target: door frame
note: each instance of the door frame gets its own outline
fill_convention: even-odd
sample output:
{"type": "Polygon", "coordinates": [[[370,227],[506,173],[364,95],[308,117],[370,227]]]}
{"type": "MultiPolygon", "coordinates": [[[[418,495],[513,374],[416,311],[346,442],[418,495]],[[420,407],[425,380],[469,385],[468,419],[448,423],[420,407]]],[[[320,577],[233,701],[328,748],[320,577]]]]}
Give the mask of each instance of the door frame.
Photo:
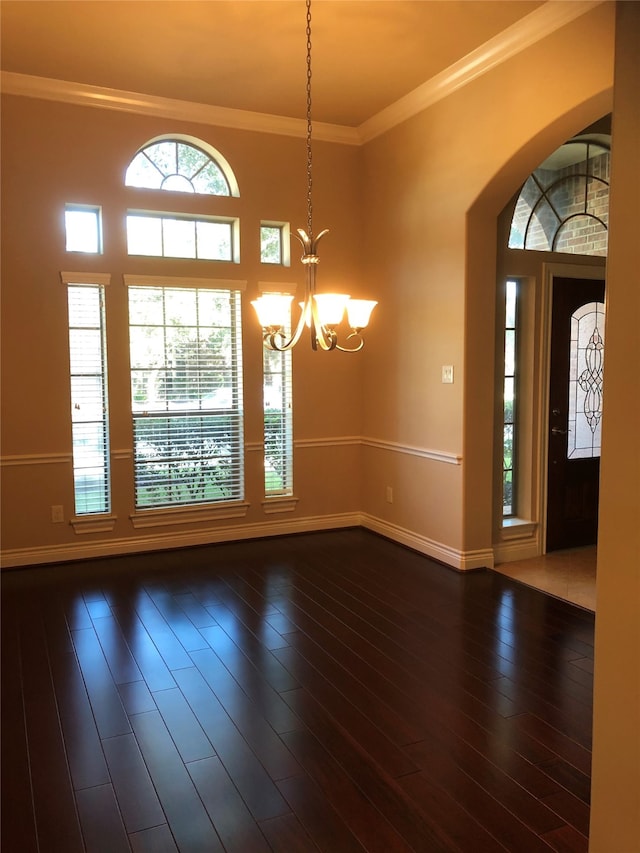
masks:
{"type": "Polygon", "coordinates": [[[542,264],[542,292],[540,346],[540,363],[536,426],[537,441],[538,479],[540,486],[538,491],[537,514],[539,521],[539,534],[537,546],[538,554],[546,554],[547,518],[549,435],[548,427],[549,417],[550,369],[551,339],[551,318],[554,278],[567,278],[605,280],[605,317],[607,296],[606,287],[606,261],[600,266],[553,262],[542,264]]]}

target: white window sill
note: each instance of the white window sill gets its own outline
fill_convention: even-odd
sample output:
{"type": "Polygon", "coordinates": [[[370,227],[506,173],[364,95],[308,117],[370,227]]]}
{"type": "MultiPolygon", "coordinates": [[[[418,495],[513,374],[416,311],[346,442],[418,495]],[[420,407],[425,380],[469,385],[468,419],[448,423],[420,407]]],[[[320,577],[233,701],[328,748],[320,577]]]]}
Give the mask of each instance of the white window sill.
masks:
{"type": "Polygon", "coordinates": [[[170,508],[142,510],[129,516],[134,528],[138,529],[215,521],[245,517],[251,504],[245,502],[223,503],[219,506],[211,505],[186,506],[170,508]]]}
{"type": "Polygon", "coordinates": [[[531,538],[535,535],[538,526],[537,522],[516,517],[503,519],[501,537],[504,540],[511,540],[531,538]]]}
{"type": "Polygon", "coordinates": [[[89,515],[85,516],[78,516],[71,518],[70,523],[76,534],[104,533],[113,531],[117,520],[117,516],[111,515],[89,515]]]}
{"type": "Polygon", "coordinates": [[[273,496],[262,501],[262,506],[264,514],[270,514],[288,512],[292,512],[296,509],[299,498],[291,496],[273,496]]]}

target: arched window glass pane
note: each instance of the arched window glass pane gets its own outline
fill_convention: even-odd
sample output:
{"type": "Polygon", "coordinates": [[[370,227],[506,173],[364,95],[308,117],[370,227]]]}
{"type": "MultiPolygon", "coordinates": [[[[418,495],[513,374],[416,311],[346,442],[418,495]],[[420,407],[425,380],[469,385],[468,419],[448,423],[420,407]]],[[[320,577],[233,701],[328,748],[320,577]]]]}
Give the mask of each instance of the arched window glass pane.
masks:
{"type": "Polygon", "coordinates": [[[214,195],[229,196],[231,192],[229,183],[222,169],[209,154],[196,146],[175,140],[166,140],[149,144],[134,156],[127,170],[125,180],[127,186],[214,195]]]}
{"type": "Polygon", "coordinates": [[[194,193],[194,189],[190,181],[182,175],[169,175],[162,183],[161,189],[169,191],[188,192],[194,193]]]}
{"type": "Polygon", "coordinates": [[[575,253],[606,256],[607,252],[607,243],[608,233],[606,228],[602,222],[591,216],[584,214],[567,219],[561,226],[556,235],[554,251],[566,253],[575,253]],[[585,246],[589,248],[585,252],[585,246]]]}
{"type": "Polygon", "coordinates": [[[557,218],[547,201],[543,198],[536,207],[529,220],[525,236],[525,249],[541,251],[549,251],[551,247],[551,240],[557,225],[557,218]]]}
{"type": "Polygon", "coordinates": [[[553,251],[587,255],[606,255],[607,243],[609,188],[609,149],[584,137],[571,141],[562,146],[549,157],[529,176],[522,189],[514,210],[508,244],[509,248],[543,251],[553,251]],[[578,218],[589,216],[595,220],[587,225],[578,218]]]}
{"type": "Polygon", "coordinates": [[[604,303],[592,302],[582,306],[573,313],[571,321],[569,388],[568,442],[567,453],[568,458],[592,458],[600,456],[601,436],[603,371],[604,363],[604,303]]]}
{"type": "Polygon", "coordinates": [[[220,169],[213,162],[209,162],[206,166],[193,176],[191,181],[196,193],[218,195],[229,195],[229,188],[226,180],[220,169]]]}
{"type": "Polygon", "coordinates": [[[547,191],[546,197],[557,214],[558,223],[562,223],[570,217],[585,211],[586,175],[566,175],[557,180],[547,191]]]}

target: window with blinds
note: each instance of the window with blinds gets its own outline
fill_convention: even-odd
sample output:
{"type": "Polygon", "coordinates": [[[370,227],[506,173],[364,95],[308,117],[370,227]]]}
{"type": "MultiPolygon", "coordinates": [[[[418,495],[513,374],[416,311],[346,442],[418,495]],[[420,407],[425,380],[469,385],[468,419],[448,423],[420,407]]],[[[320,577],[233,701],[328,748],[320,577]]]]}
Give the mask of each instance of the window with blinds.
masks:
{"type": "Polygon", "coordinates": [[[240,500],[244,496],[241,325],[240,294],[238,290],[203,287],[137,285],[128,283],[134,278],[126,276],[129,298],[131,385],[134,439],[135,501],[137,508],[157,508],[240,500]]]}
{"type": "Polygon", "coordinates": [[[75,507],[76,515],[110,512],[109,426],[108,421],[105,327],[104,320],[104,289],[102,285],[68,284],[68,295],[71,405],[75,507]]]}
{"type": "Polygon", "coordinates": [[[265,349],[263,367],[264,444],[265,496],[293,495],[293,433],[292,392],[292,351],[279,352],[265,349]]]}

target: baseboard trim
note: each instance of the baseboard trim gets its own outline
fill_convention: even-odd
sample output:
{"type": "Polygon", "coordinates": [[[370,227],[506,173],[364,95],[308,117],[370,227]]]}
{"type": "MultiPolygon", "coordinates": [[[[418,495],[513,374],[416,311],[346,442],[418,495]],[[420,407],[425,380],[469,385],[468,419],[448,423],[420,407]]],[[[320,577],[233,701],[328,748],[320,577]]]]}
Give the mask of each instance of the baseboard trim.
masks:
{"type": "Polygon", "coordinates": [[[483,549],[464,552],[441,543],[371,515],[362,515],[361,526],[403,545],[460,571],[468,571],[483,568],[493,568],[494,562],[493,549],[483,549]]]}
{"type": "Polygon", "coordinates": [[[460,571],[467,571],[482,568],[493,568],[495,555],[491,548],[464,552],[373,516],[355,512],[302,518],[290,518],[250,524],[211,528],[204,530],[176,531],[124,538],[97,540],[0,551],[0,567],[7,569],[74,561],[196,546],[354,527],[363,527],[460,571]]]}
{"type": "Polygon", "coordinates": [[[82,560],[161,550],[168,550],[187,547],[334,529],[362,526],[360,513],[345,513],[325,516],[316,516],[298,519],[273,520],[269,522],[219,527],[213,529],[184,531],[123,538],[8,550],[0,552],[0,566],[5,569],[82,560]]]}
{"type": "Polygon", "coordinates": [[[494,546],[494,556],[496,565],[504,563],[522,560],[540,556],[540,550],[537,537],[525,540],[505,541],[494,546]]]}

